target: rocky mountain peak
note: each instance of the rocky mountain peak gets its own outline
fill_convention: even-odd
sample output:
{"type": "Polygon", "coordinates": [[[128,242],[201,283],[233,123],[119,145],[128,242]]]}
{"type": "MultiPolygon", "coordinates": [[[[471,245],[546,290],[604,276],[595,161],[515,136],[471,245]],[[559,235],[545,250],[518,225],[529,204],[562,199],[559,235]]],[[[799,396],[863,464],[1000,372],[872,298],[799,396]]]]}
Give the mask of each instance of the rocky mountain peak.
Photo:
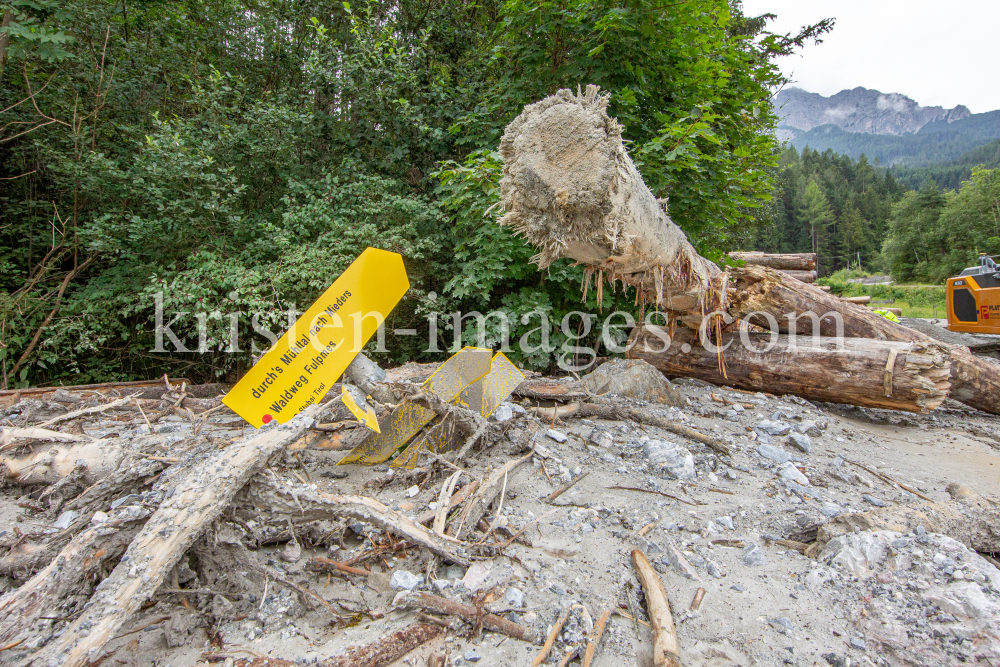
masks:
{"type": "Polygon", "coordinates": [[[967,107],[960,105],[952,109],[946,109],[940,106],[921,106],[911,98],[898,93],[886,93],[861,87],[843,91],[828,97],[793,87],[782,90],[774,97],[779,117],[779,138],[786,139],[794,137],[798,131],[807,131],[819,126],[833,124],[846,131],[876,134],[899,135],[916,133],[926,124],[933,121],[955,122],[972,115],[967,107]]]}

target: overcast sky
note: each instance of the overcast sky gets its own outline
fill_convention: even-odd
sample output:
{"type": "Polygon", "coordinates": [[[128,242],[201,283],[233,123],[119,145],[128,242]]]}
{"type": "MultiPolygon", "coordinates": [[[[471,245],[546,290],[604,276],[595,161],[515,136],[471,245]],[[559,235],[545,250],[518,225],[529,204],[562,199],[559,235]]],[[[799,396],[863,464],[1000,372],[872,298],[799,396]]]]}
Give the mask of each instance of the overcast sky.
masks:
{"type": "Polygon", "coordinates": [[[974,114],[1000,109],[1000,64],[998,60],[998,27],[1000,23],[1000,0],[954,0],[947,2],[924,0],[743,0],[746,14],[774,13],[779,17],[770,24],[770,31],[782,34],[827,17],[836,17],[836,27],[819,46],[809,45],[798,54],[779,59],[782,70],[796,82],[792,85],[827,96],[843,90],[860,86],[888,93],[902,93],[923,105],[950,108],[964,103],[974,114]]]}

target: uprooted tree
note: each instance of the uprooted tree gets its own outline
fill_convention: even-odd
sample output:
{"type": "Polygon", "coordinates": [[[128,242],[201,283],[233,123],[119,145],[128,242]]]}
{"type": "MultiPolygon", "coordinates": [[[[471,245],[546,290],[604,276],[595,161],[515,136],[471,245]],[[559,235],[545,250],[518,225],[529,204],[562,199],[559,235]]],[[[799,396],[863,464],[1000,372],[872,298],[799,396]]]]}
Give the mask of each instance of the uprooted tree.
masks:
{"type": "Polygon", "coordinates": [[[771,268],[756,266],[722,268],[700,256],[641,178],[622,141],[622,127],[606,113],[608,98],[591,85],[582,93],[563,90],[527,107],[507,128],[499,148],[504,164],[501,192],[505,214],[500,223],[510,225],[540,250],[534,259],[542,269],[564,256],[587,266],[584,290],[595,275],[599,303],[605,284],[636,289],[636,304],[661,310],[667,320],[666,331],[675,332],[677,325],[699,331],[702,341],[718,345],[715,357],[694,349],[687,340],[674,340],[667,346],[661,329],[646,325],[635,328],[630,355],[643,357],[669,376],[696,376],[718,383],[756,390],[767,389],[771,374],[781,370],[780,390],[817,400],[920,411],[936,408],[948,396],[985,411],[1000,415],[1000,368],[969,353],[968,348],[948,346],[771,268]],[[742,328],[775,330],[772,350],[758,353],[768,342],[724,347],[726,334],[742,328]],[[647,342],[652,334],[662,342],[658,346],[647,342]],[[856,340],[842,346],[836,337],[856,340]],[[906,344],[884,345],[887,340],[906,344]],[[729,374],[727,365],[740,370],[729,374]]]}

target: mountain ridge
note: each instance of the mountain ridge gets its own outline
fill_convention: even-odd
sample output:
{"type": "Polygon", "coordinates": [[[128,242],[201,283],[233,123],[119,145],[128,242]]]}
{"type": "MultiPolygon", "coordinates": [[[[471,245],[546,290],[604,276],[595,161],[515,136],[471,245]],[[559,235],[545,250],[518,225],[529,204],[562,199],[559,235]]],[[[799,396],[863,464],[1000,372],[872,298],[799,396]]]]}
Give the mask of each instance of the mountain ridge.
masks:
{"type": "Polygon", "coordinates": [[[972,112],[962,104],[950,109],[939,106],[922,106],[912,99],[899,93],[886,93],[862,87],[846,89],[827,97],[795,87],[780,90],[775,96],[775,105],[779,118],[777,137],[781,140],[795,139],[802,133],[827,125],[833,125],[847,132],[899,136],[918,133],[928,123],[952,123],[970,117],[972,112]]]}

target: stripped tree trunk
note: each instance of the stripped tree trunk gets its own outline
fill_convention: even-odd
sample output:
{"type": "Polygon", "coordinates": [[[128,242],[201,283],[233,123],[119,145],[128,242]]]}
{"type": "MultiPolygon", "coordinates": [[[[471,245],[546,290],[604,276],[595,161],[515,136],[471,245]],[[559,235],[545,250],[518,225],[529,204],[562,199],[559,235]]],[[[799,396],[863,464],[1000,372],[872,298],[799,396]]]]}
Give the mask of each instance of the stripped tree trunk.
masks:
{"type": "Polygon", "coordinates": [[[948,351],[937,345],[858,339],[842,339],[842,350],[834,339],[820,338],[814,347],[812,337],[799,337],[793,346],[788,336],[775,335],[773,348],[766,352],[754,352],[768,348],[771,334],[744,334],[751,345],[743,345],[738,334],[724,333],[722,343],[725,347],[727,378],[723,379],[718,375],[717,354],[705,349],[690,332],[679,331],[666,349],[659,328],[637,327],[634,331],[629,356],[647,361],[658,368],[668,377],[692,377],[752,391],[765,391],[775,394],[792,394],[813,400],[923,413],[940,406],[950,389],[948,351]]]}
{"type": "MultiPolygon", "coordinates": [[[[499,150],[505,162],[500,186],[505,212],[500,223],[510,225],[541,250],[534,259],[543,268],[562,256],[588,265],[585,293],[590,276],[597,274],[599,303],[605,278],[612,284],[618,280],[637,289],[636,302],[657,305],[670,319],[698,329],[709,314],[718,335],[723,314],[737,319],[749,316],[752,322],[767,327],[767,315],[776,319],[780,331],[789,331],[787,315],[839,313],[845,337],[920,343],[925,349],[949,350],[952,358],[944,360],[954,382],[956,399],[983,410],[1000,414],[1000,368],[883,318],[867,309],[845,302],[777,270],[759,266],[732,267],[726,272],[698,254],[642,181],[621,140],[621,126],[606,114],[607,98],[590,85],[584,94],[563,90],[529,106],[507,127],[499,150]]],[[[710,382],[725,382],[726,367],[737,352],[732,347],[718,361],[710,382]]],[[[818,325],[822,336],[839,335],[832,315],[818,325]]],[[[841,397],[844,402],[866,404],[858,389],[841,397]]],[[[809,318],[796,320],[798,334],[812,333],[809,318]]]]}

